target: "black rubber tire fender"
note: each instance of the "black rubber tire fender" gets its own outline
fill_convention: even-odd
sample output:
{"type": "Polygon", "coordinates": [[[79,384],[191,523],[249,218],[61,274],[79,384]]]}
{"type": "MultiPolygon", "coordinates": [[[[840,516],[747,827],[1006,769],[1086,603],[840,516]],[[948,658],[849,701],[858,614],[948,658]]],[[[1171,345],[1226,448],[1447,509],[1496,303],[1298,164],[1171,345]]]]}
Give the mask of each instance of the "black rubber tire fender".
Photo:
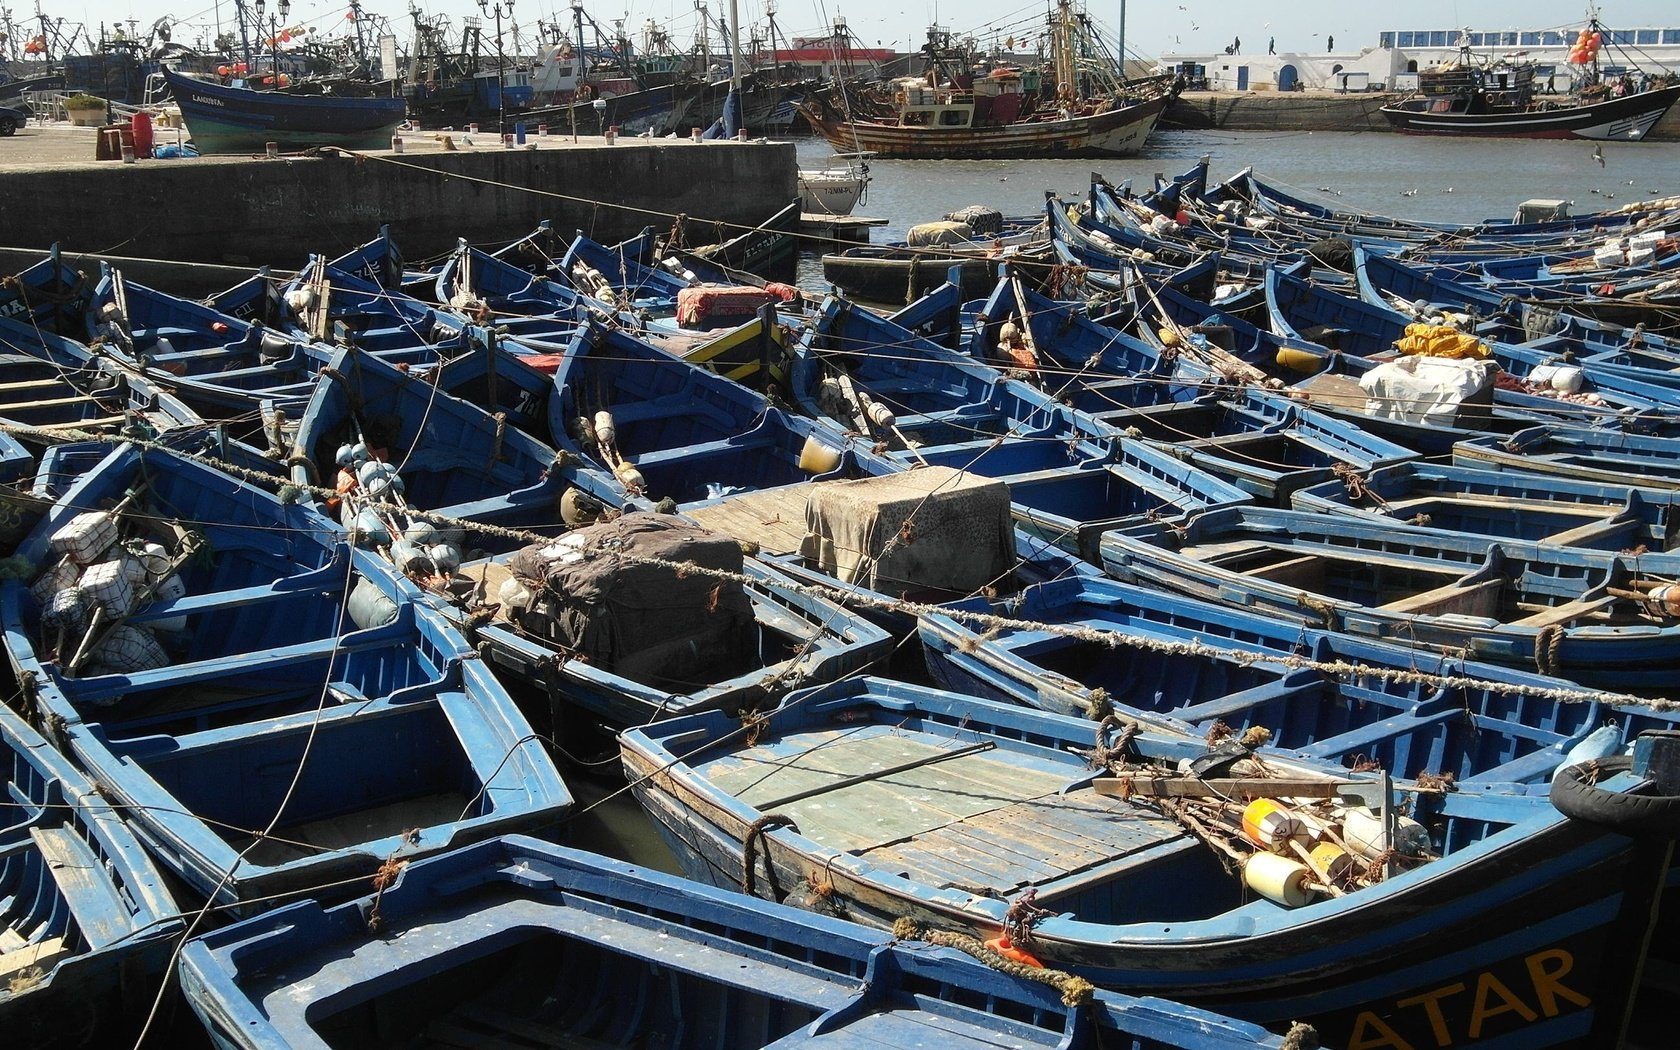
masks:
{"type": "Polygon", "coordinates": [[[1591,762],[1565,767],[1551,783],[1550,800],[1557,809],[1569,818],[1599,825],[1630,835],[1654,835],[1680,839],[1680,796],[1632,794],[1603,789],[1597,786],[1597,781],[1632,769],[1632,759],[1627,756],[1613,756],[1591,762]]]}

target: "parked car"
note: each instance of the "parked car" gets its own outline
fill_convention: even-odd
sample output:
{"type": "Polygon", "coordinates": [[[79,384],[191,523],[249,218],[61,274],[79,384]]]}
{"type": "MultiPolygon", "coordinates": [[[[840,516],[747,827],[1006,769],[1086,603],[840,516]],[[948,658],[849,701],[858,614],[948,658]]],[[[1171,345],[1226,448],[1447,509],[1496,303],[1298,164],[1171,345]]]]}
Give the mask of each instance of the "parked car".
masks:
{"type": "Polygon", "coordinates": [[[0,136],[10,136],[19,128],[25,126],[31,114],[31,109],[26,103],[16,105],[0,105],[0,136]]]}

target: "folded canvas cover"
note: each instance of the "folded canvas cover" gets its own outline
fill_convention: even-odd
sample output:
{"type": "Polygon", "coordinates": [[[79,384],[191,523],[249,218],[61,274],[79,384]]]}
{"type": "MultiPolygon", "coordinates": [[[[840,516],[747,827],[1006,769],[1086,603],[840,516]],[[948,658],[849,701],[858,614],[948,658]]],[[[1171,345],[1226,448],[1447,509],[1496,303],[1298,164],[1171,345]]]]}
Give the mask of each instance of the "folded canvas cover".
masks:
{"type": "Polygon", "coordinates": [[[940,466],[928,466],[888,476],[813,485],[807,503],[804,557],[839,580],[895,595],[910,589],[935,589],[970,594],[1008,574],[1014,559],[1009,491],[1004,483],[940,466]]]}

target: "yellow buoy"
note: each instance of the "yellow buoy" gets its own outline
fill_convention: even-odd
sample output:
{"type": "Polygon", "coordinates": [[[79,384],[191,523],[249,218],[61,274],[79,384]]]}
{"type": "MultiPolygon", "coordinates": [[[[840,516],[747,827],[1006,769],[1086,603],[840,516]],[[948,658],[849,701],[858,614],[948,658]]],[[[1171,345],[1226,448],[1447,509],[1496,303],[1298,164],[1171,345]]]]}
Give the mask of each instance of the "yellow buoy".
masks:
{"type": "Polygon", "coordinates": [[[1258,853],[1249,857],[1243,864],[1244,882],[1250,889],[1264,897],[1287,907],[1298,907],[1311,903],[1316,897],[1307,885],[1311,880],[1311,871],[1307,866],[1297,861],[1271,853],[1258,853]]]}
{"type": "Polygon", "coordinates": [[[1310,854],[1313,861],[1333,882],[1337,882],[1351,875],[1358,861],[1344,849],[1331,842],[1322,842],[1312,848],[1310,854]]]}
{"type": "Polygon", "coordinates": [[[818,441],[815,435],[808,435],[801,450],[798,462],[799,469],[809,473],[826,473],[840,467],[842,456],[841,452],[818,441]]]}
{"type": "Polygon", "coordinates": [[[1325,355],[1295,347],[1283,346],[1276,353],[1276,364],[1293,372],[1304,374],[1314,373],[1322,369],[1326,361],[1325,355]]]}

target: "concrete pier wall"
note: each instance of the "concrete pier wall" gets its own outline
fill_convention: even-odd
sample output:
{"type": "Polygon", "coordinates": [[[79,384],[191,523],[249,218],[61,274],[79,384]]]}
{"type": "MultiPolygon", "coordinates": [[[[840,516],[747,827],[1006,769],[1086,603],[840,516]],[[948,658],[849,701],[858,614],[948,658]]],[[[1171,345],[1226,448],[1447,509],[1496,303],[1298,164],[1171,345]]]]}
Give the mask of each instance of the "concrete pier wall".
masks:
{"type": "Polygon", "coordinates": [[[1388,131],[1392,128],[1380,112],[1381,107],[1402,96],[1388,93],[1268,92],[1186,92],[1173,102],[1161,119],[1160,127],[1265,131],[1388,131]]]}
{"type": "MultiPolygon", "coordinates": [[[[631,235],[647,225],[668,229],[674,213],[748,228],[797,197],[796,150],[790,143],[706,143],[629,141],[614,145],[552,146],[529,150],[376,152],[363,157],[201,158],[128,164],[84,160],[48,165],[9,165],[0,170],[0,226],[6,247],[45,248],[58,241],[65,250],[243,265],[300,266],[311,252],[340,252],[370,239],[386,223],[410,260],[448,251],[459,236],[486,244],[516,238],[547,218],[564,235],[578,229],[605,242],[631,235]]],[[[692,222],[686,229],[689,244],[715,239],[692,222]]]]}

